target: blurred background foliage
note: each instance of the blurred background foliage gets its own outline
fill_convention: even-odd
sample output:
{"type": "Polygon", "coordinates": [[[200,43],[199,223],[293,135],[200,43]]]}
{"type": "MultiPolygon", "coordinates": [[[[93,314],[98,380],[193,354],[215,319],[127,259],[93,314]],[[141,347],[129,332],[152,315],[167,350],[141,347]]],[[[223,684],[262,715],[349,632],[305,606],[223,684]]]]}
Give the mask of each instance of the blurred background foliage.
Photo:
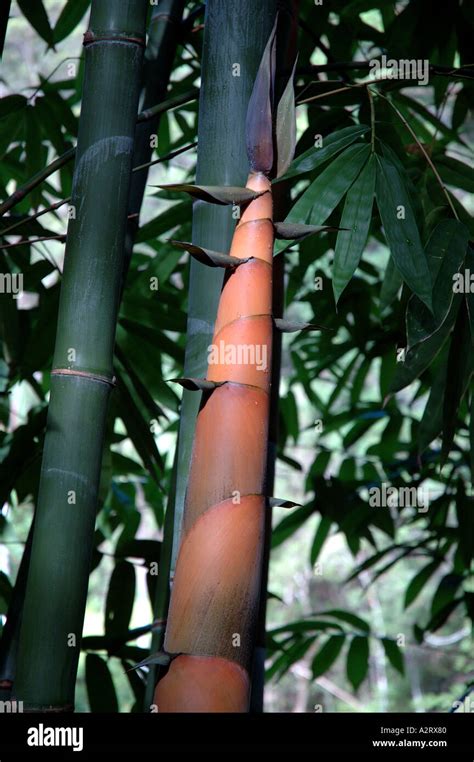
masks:
{"type": "MultiPolygon", "coordinates": [[[[284,335],[276,495],[299,503],[301,508],[275,508],[268,599],[268,645],[266,711],[450,711],[472,682],[471,636],[474,602],[472,574],[474,437],[473,390],[474,295],[453,290],[453,275],[474,269],[473,239],[473,70],[474,7],[455,0],[436,13],[428,1],[300,0],[297,79],[298,121],[297,157],[282,183],[295,202],[289,220],[339,226],[347,230],[277,246],[285,260],[286,318],[324,325],[328,330],[284,335]],[[430,62],[429,85],[409,79],[389,79],[375,84],[370,62],[383,56],[430,62]],[[374,506],[370,496],[388,486],[418,489],[415,499],[374,506]]],[[[148,655],[153,596],[176,438],[180,393],[167,379],[182,376],[187,310],[188,260],[168,240],[191,240],[191,202],[151,186],[194,179],[196,148],[152,167],[119,318],[116,355],[117,386],[111,406],[76,702],[78,711],[142,711],[146,669],[130,670],[148,655]],[[158,291],[149,291],[152,277],[158,278],[158,291]]],[[[16,299],[0,293],[0,623],[4,624],[33,515],[37,492],[63,256],[73,162],[65,162],[1,218],[1,274],[24,274],[23,293],[16,299]]],[[[82,35],[86,28],[89,0],[12,1],[0,81],[0,196],[3,200],[76,143],[82,84],[82,35]]],[[[199,84],[204,7],[189,1],[168,89],[171,98],[199,84]]],[[[155,159],[196,141],[197,101],[190,101],[161,115],[155,159]]]]}

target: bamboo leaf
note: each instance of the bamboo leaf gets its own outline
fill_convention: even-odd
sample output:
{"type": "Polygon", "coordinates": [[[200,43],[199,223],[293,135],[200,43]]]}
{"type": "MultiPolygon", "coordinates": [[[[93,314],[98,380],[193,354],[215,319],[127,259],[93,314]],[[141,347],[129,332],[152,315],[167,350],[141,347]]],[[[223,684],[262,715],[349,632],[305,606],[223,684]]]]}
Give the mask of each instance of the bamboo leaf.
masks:
{"type": "Polygon", "coordinates": [[[431,577],[441,564],[441,560],[437,559],[431,562],[424,567],[413,577],[408,586],[405,593],[404,606],[405,609],[411,605],[418,596],[423,588],[431,577]]]}
{"type": "Polygon", "coordinates": [[[333,617],[342,621],[346,622],[357,629],[369,633],[370,631],[370,626],[361,618],[350,612],[338,609],[332,609],[321,613],[321,615],[333,617]]]}
{"type": "Polygon", "coordinates": [[[3,54],[5,40],[11,7],[11,0],[5,0],[0,11],[0,59],[3,54]]]}
{"type": "Polygon", "coordinates": [[[466,569],[470,569],[471,564],[474,552],[474,503],[466,494],[462,480],[459,480],[458,485],[457,497],[455,505],[459,529],[459,550],[466,567],[466,569]]]}
{"type": "Polygon", "coordinates": [[[453,598],[444,606],[433,614],[424,629],[432,632],[436,631],[445,624],[448,619],[455,610],[465,600],[461,596],[457,598],[453,598]]]}
{"type": "Polygon", "coordinates": [[[341,220],[341,227],[346,229],[338,233],[335,251],[333,269],[333,288],[336,304],[340,296],[352,277],[360,261],[368,235],[371,219],[376,176],[376,165],[374,156],[370,156],[369,160],[362,170],[359,176],[348,191],[341,220]]]}
{"type": "MultiPolygon", "coordinates": [[[[324,223],[356,178],[370,153],[370,146],[350,146],[331,163],[311,184],[295,204],[286,219],[287,223],[292,222],[305,223],[310,219],[311,224],[320,225],[324,223]]],[[[275,247],[276,254],[281,249],[285,248],[284,243],[275,247]]]]}
{"type": "Polygon", "coordinates": [[[309,149],[293,161],[286,174],[278,178],[273,182],[278,182],[292,178],[306,173],[317,168],[337,154],[339,152],[353,143],[368,131],[370,127],[363,125],[354,125],[335,132],[323,139],[324,145],[321,147],[314,147],[309,149]]]}
{"type": "Polygon", "coordinates": [[[380,294],[380,311],[384,312],[396,298],[403,284],[403,280],[393,261],[393,257],[390,256],[385,273],[380,294]]]}
{"type": "Polygon", "coordinates": [[[157,469],[163,470],[163,462],[150,429],[147,421],[144,420],[131,395],[124,380],[123,381],[119,373],[116,378],[117,388],[117,395],[119,399],[119,411],[128,433],[140,457],[154,479],[157,485],[161,488],[157,469]]]}
{"type": "Polygon", "coordinates": [[[319,555],[332,527],[332,520],[327,516],[321,516],[321,518],[317,528],[311,548],[310,561],[313,567],[318,559],[319,555]]]}
{"type": "Polygon", "coordinates": [[[432,310],[432,282],[425,253],[423,250],[410,199],[403,180],[396,166],[386,158],[377,156],[376,198],[388,245],[395,264],[407,285],[426,305],[428,309],[432,310]]]}
{"type": "Polygon", "coordinates": [[[4,572],[0,572],[0,613],[3,614],[7,613],[8,607],[11,597],[13,589],[12,585],[10,581],[4,572]]]}
{"type": "Polygon", "coordinates": [[[275,660],[271,666],[266,672],[266,678],[269,679],[276,674],[278,680],[290,669],[291,665],[300,660],[301,660],[313,642],[313,638],[295,638],[290,647],[284,650],[275,660]]]}
{"type": "Polygon", "coordinates": [[[448,361],[448,355],[446,352],[440,363],[431,386],[430,394],[418,429],[417,439],[418,445],[418,452],[422,453],[436,437],[440,434],[443,424],[443,404],[447,373],[448,361]]]}
{"type": "MultiPolygon", "coordinates": [[[[286,223],[305,223],[309,220],[314,226],[322,225],[335,208],[359,173],[369,154],[370,150],[368,146],[358,146],[349,147],[341,154],[318,176],[297,201],[286,219],[286,223]]],[[[284,244],[275,244],[275,255],[287,248],[284,244]]]]}
{"type": "Polygon", "coordinates": [[[433,125],[436,131],[443,135],[444,137],[449,139],[449,142],[454,141],[465,145],[464,141],[460,138],[456,131],[446,126],[443,121],[434,114],[423,104],[415,98],[412,98],[400,92],[396,96],[397,101],[405,104],[411,109],[420,115],[424,121],[433,125]]]}
{"type": "Polygon", "coordinates": [[[170,243],[177,247],[188,251],[195,259],[203,264],[213,267],[217,267],[234,268],[246,262],[250,261],[251,257],[242,259],[225,254],[213,251],[188,242],[186,242],[171,240],[170,243]]]}
{"type": "Polygon", "coordinates": [[[133,565],[126,561],[119,561],[116,565],[111,576],[106,601],[104,629],[105,629],[105,635],[110,637],[123,636],[128,630],[133,608],[135,592],[135,570],[133,565]]]}
{"type": "Polygon", "coordinates": [[[369,662],[369,641],[367,637],[356,636],[352,639],[347,656],[347,676],[356,691],[367,675],[369,662]]]}
{"type": "Polygon", "coordinates": [[[106,662],[99,655],[90,653],[86,655],[85,672],[86,685],[90,709],[92,713],[101,712],[119,712],[118,702],[113,680],[106,662]]]}
{"type": "Polygon", "coordinates": [[[396,642],[388,638],[382,638],[381,641],[385,651],[386,656],[391,664],[400,674],[404,675],[404,662],[403,655],[401,651],[396,642]]]}
{"type": "Polygon", "coordinates": [[[406,317],[407,333],[407,344],[409,349],[418,343],[427,339],[436,332],[446,319],[448,315],[455,297],[454,280],[465,258],[466,248],[469,237],[469,232],[466,226],[456,220],[445,220],[436,226],[431,235],[426,247],[429,266],[434,285],[433,293],[437,295],[431,313],[415,295],[409,300],[406,317]]]}
{"type": "Polygon", "coordinates": [[[384,556],[393,551],[399,549],[400,546],[394,545],[377,552],[356,567],[352,573],[345,579],[345,582],[349,582],[357,578],[360,573],[370,568],[378,563],[384,556]]]}
{"type": "Polygon", "coordinates": [[[320,553],[325,541],[328,536],[332,526],[332,520],[327,516],[321,516],[320,522],[316,531],[311,549],[310,558],[311,565],[314,566],[320,553]]]}
{"type": "Polygon", "coordinates": [[[469,385],[473,370],[473,366],[469,327],[468,322],[467,311],[464,303],[460,309],[453,333],[448,359],[448,370],[444,395],[443,418],[443,441],[441,457],[441,462],[444,463],[448,457],[453,441],[457,425],[457,420],[459,408],[469,385]]]}
{"type": "Polygon", "coordinates": [[[292,71],[284,91],[278,104],[276,118],[276,136],[277,164],[277,177],[282,176],[289,167],[294,155],[296,143],[296,112],[295,103],[294,80],[297,58],[296,59],[292,71]]]}
{"type": "MultiPolygon", "coordinates": [[[[426,249],[430,271],[435,283],[434,288],[437,297],[433,309],[433,315],[414,294],[409,301],[406,316],[408,350],[404,362],[399,364],[389,391],[397,391],[412,381],[426,369],[443,345],[454,324],[461,301],[460,295],[454,292],[453,281],[463,262],[469,233],[463,224],[454,220],[445,220],[436,226],[427,244],[426,249]]],[[[434,427],[437,419],[433,418],[426,434],[434,427]]],[[[431,405],[435,405],[435,396],[431,405]]]]}
{"type": "Polygon", "coordinates": [[[275,18],[274,25],[264,50],[251,95],[248,106],[245,130],[247,153],[251,169],[268,175],[272,169],[274,161],[273,142],[273,116],[272,112],[276,57],[276,32],[278,17],[278,13],[275,18]]]}
{"type": "Polygon", "coordinates": [[[449,573],[441,578],[431,603],[431,616],[436,617],[453,602],[456,593],[463,581],[463,577],[461,574],[449,573]]]}
{"type": "Polygon", "coordinates": [[[277,239],[286,240],[301,240],[314,233],[327,232],[332,232],[342,229],[331,226],[310,225],[295,223],[275,222],[274,226],[276,237],[277,239]]]}
{"type": "Polygon", "coordinates": [[[144,410],[146,410],[151,418],[157,418],[161,416],[166,419],[169,419],[164,410],[156,403],[145,384],[141,380],[135,371],[132,364],[128,360],[127,356],[121,349],[118,342],[115,347],[115,353],[125,370],[127,375],[127,380],[121,379],[128,385],[131,383],[143,406],[144,410]]]}
{"type": "Polygon", "coordinates": [[[23,14],[27,19],[31,25],[40,36],[48,45],[50,47],[54,47],[54,43],[53,32],[42,0],[18,0],[18,4],[23,14]]]}
{"type": "Polygon", "coordinates": [[[310,219],[311,224],[318,225],[324,223],[358,176],[370,153],[370,146],[358,145],[349,147],[332,162],[317,178],[305,195],[311,190],[314,201],[310,219]]]}
{"type": "Polygon", "coordinates": [[[28,104],[28,100],[24,96],[17,94],[12,94],[4,97],[0,99],[0,119],[3,119],[9,116],[18,111],[26,108],[28,104]]]}
{"type": "Polygon", "coordinates": [[[320,650],[313,659],[311,668],[313,675],[313,679],[315,679],[329,670],[332,665],[336,660],[345,642],[345,635],[331,635],[320,650]]]}
{"type": "Polygon", "coordinates": [[[313,504],[309,504],[292,512],[281,521],[275,528],[272,533],[272,542],[271,547],[273,548],[277,547],[296,531],[314,512],[315,508],[313,504]]]}
{"type": "Polygon", "coordinates": [[[419,342],[407,352],[404,360],[398,362],[396,370],[389,388],[389,392],[396,392],[402,389],[413,381],[424,372],[443,347],[447,338],[453,327],[460,305],[460,299],[455,299],[444,323],[431,335],[426,340],[419,342]]]}
{"type": "Polygon", "coordinates": [[[210,186],[186,184],[170,184],[166,185],[152,186],[167,190],[179,192],[184,192],[200,200],[221,205],[239,205],[248,203],[262,195],[265,191],[258,192],[245,188],[230,186],[210,186]]]}
{"type": "Polygon", "coordinates": [[[443,182],[456,188],[464,189],[470,193],[474,192],[474,171],[472,167],[454,158],[443,155],[436,158],[436,167],[443,182]]]}
{"type": "MultiPolygon", "coordinates": [[[[273,636],[286,633],[301,634],[307,632],[324,632],[328,630],[336,630],[339,632],[344,633],[340,625],[328,621],[313,619],[306,619],[300,621],[292,622],[276,628],[269,631],[269,635],[273,636]]],[[[309,616],[316,616],[316,614],[312,614],[309,616]]]]}
{"type": "Polygon", "coordinates": [[[59,43],[69,35],[76,27],[86,12],[90,5],[91,0],[68,0],[66,4],[63,8],[53,30],[54,43],[59,43]]]}

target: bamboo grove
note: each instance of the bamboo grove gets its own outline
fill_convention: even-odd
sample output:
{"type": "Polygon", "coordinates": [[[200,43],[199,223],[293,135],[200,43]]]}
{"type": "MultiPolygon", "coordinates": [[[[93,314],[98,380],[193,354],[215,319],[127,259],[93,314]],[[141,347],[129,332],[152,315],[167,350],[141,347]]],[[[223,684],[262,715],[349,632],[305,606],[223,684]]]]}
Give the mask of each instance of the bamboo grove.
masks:
{"type": "MultiPolygon", "coordinates": [[[[189,2],[182,0],[65,0],[53,25],[47,2],[19,0],[0,13],[0,36],[7,51],[19,17],[58,60],[71,34],[82,44],[81,59],[67,58],[29,94],[10,94],[0,101],[0,286],[0,537],[17,527],[23,542],[14,585],[0,567],[0,700],[22,701],[27,711],[70,712],[83,701],[82,675],[91,711],[119,711],[125,684],[136,712],[261,712],[265,679],[285,706],[280,679],[292,675],[297,663],[309,676],[305,706],[312,708],[323,690],[354,708],[380,692],[380,711],[391,704],[378,677],[397,671],[397,691],[414,690],[409,666],[430,652],[434,633],[463,633],[472,616],[472,482],[474,471],[472,224],[466,197],[474,188],[468,160],[472,77],[464,28],[470,24],[463,3],[454,3],[446,20],[457,56],[443,48],[439,29],[427,42],[417,35],[421,2],[368,4],[287,0],[189,2]],[[300,548],[299,532],[310,532],[304,613],[269,581],[269,562],[286,542],[300,548]],[[107,567],[111,572],[105,599],[103,634],[91,635],[87,620],[107,567]],[[399,620],[386,606],[384,580],[401,568],[399,620]],[[345,583],[331,591],[330,551],[342,537],[345,583]],[[434,108],[419,69],[403,71],[411,60],[425,62],[434,108]],[[76,59],[69,83],[56,72],[76,59]],[[352,607],[356,584],[362,585],[359,608],[352,607]],[[407,652],[397,636],[410,627],[407,652]],[[398,77],[384,71],[398,61],[398,77]],[[27,296],[12,291],[17,280],[27,296]]],[[[463,635],[451,665],[450,692],[467,673],[467,638],[463,635]]]]}

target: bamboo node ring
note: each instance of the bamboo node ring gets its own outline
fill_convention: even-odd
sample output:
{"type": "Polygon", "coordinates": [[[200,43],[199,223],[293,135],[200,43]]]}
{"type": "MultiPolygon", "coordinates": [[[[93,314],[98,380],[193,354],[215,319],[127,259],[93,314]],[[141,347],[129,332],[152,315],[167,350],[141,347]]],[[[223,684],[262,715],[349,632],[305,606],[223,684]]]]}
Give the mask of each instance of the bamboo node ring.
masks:
{"type": "Polygon", "coordinates": [[[64,376],[74,376],[81,377],[106,384],[111,387],[115,387],[116,383],[116,378],[114,377],[111,378],[97,374],[91,373],[87,371],[82,371],[73,369],[57,368],[52,370],[51,375],[64,376]]]}
{"type": "Polygon", "coordinates": [[[141,47],[145,48],[145,39],[142,37],[132,36],[124,34],[118,34],[114,32],[93,32],[92,30],[88,30],[84,35],[83,40],[83,46],[86,46],[96,42],[107,41],[129,42],[140,45],[141,47]]]}

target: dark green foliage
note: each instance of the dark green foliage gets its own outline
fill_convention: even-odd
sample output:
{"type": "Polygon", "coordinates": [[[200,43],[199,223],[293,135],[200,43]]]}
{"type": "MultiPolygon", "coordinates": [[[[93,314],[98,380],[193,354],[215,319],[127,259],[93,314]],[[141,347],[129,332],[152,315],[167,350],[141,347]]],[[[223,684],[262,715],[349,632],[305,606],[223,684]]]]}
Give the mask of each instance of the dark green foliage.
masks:
{"type": "MultiPolygon", "coordinates": [[[[450,634],[472,618],[474,423],[473,355],[474,293],[452,290],[454,276],[474,273],[473,224],[467,200],[474,187],[469,120],[474,104],[473,71],[448,74],[458,57],[460,67],[472,64],[472,16],[465,2],[448,3],[441,18],[425,0],[368,2],[336,0],[319,6],[302,0],[296,87],[300,128],[295,160],[274,185],[292,198],[285,222],[329,227],[324,235],[278,241],[275,249],[285,260],[287,323],[325,325],[332,330],[285,334],[278,458],[305,489],[302,506],[290,509],[276,525],[271,544],[278,555],[298,530],[311,531],[307,565],[319,564],[331,542],[342,537],[354,560],[343,587],[366,601],[357,585],[387,584],[406,561],[413,563],[397,607],[412,618],[406,641],[424,648],[431,632],[450,634]],[[366,86],[346,87],[370,73],[365,63],[385,52],[389,58],[430,59],[433,90],[396,78],[371,87],[373,116],[366,86]],[[427,512],[408,505],[372,507],[369,492],[386,484],[400,490],[416,487],[430,492],[427,512]],[[361,68],[327,70],[328,83],[311,64],[320,39],[336,62],[362,61],[361,68]],[[384,32],[360,15],[378,8],[384,32]],[[308,429],[308,419],[323,423],[314,437],[308,429]],[[304,441],[309,461],[300,463],[299,446],[304,441]],[[443,190],[422,148],[440,174],[443,190]]],[[[106,635],[85,637],[87,691],[93,711],[122,709],[117,674],[146,659],[149,651],[134,644],[143,632],[129,623],[141,566],[148,570],[170,550],[158,543],[171,486],[174,439],[182,416],[176,505],[182,507],[198,392],[181,392],[169,379],[204,376],[211,326],[225,269],[205,265],[206,251],[227,253],[234,222],[231,206],[211,204],[148,187],[120,309],[114,363],[116,382],[107,423],[92,566],[101,577],[106,635]],[[193,241],[197,262],[175,247],[171,240],[193,241]],[[150,289],[150,278],[160,281],[157,293],[150,289]]],[[[0,519],[0,535],[19,525],[21,540],[27,536],[21,517],[36,503],[61,279],[62,243],[18,244],[2,252],[1,274],[23,273],[25,290],[37,298],[20,311],[11,297],[0,293],[0,503],[11,507],[0,519]],[[34,400],[23,418],[17,418],[13,396],[22,382],[34,400]]],[[[179,97],[197,85],[202,68],[213,66],[212,88],[204,82],[200,104],[223,98],[227,108],[202,112],[198,172],[195,150],[164,163],[171,176],[161,175],[156,183],[242,186],[246,180],[245,141],[228,113],[244,115],[260,55],[237,47],[253,32],[263,47],[273,17],[259,6],[251,18],[239,17],[240,31],[227,45],[202,51],[203,32],[181,29],[167,98],[179,97]],[[241,78],[231,76],[232,63],[241,61],[241,78]]],[[[76,144],[83,69],[79,61],[76,78],[38,76],[36,97],[17,88],[5,69],[8,94],[0,103],[0,200],[44,167],[76,144]]],[[[384,653],[392,675],[404,672],[404,653],[393,632],[378,631],[365,609],[325,611],[321,605],[268,633],[269,676],[280,677],[304,657],[315,679],[342,665],[349,688],[361,690],[376,646],[384,653]]],[[[67,226],[63,207],[32,218],[72,195],[72,162],[34,188],[0,220],[4,243],[63,234],[67,226]]],[[[38,34],[40,50],[69,44],[73,34],[85,31],[89,1],[67,0],[54,24],[45,1],[12,4],[38,34]]],[[[158,158],[197,140],[197,102],[190,101],[164,113],[158,129],[158,158]]],[[[143,707],[145,668],[123,674],[135,710],[143,707]]],[[[0,614],[12,604],[14,579],[0,578],[0,614]]],[[[230,24],[210,6],[211,19],[224,39],[230,24]]],[[[156,577],[147,573],[148,592],[155,601],[156,577]]],[[[185,3],[185,19],[197,4],[185,3]]],[[[234,5],[228,15],[237,23],[234,5]]]]}

